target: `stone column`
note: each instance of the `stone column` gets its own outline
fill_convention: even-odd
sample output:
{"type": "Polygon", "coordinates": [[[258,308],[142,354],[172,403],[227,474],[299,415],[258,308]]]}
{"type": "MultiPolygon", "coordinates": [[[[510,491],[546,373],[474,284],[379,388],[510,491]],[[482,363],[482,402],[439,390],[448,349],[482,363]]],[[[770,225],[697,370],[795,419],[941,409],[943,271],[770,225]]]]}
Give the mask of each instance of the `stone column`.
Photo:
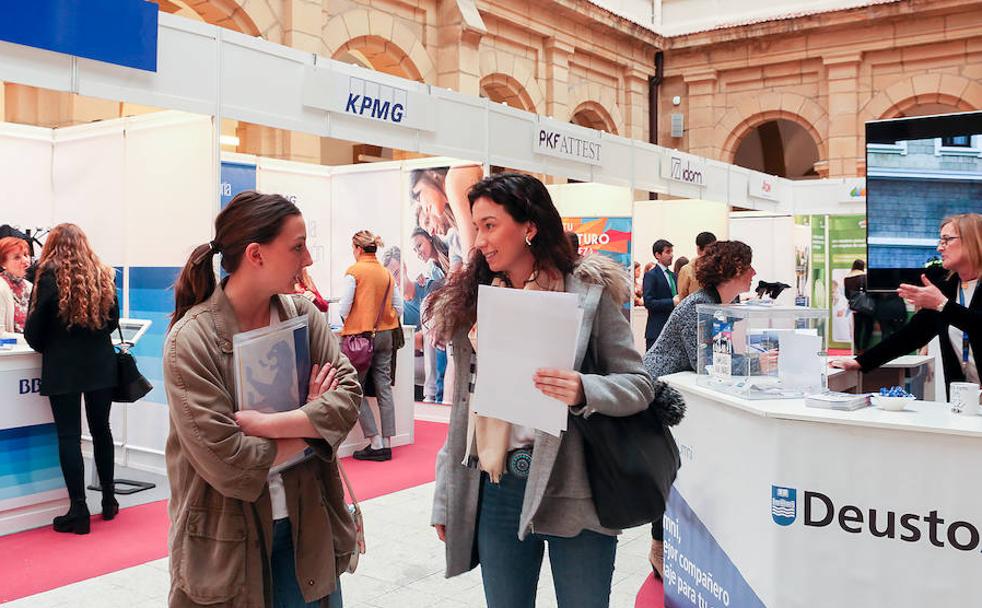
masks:
{"type": "Polygon", "coordinates": [[[648,141],[649,101],[649,89],[648,82],[649,74],[629,66],[625,71],[623,77],[624,87],[624,98],[622,103],[624,110],[624,132],[620,135],[633,139],[644,141],[648,141]]]}
{"type": "MultiPolygon", "coordinates": [[[[240,123],[236,130],[240,140],[238,151],[269,157],[313,163],[321,163],[321,145],[319,136],[305,133],[282,130],[266,126],[246,123],[240,123]]],[[[282,39],[273,41],[304,51],[315,53],[323,52],[320,28],[323,10],[321,0],[282,0],[282,39]]]]}
{"type": "MultiPolygon", "coordinates": [[[[687,94],[682,107],[687,109],[685,116],[685,135],[686,147],[689,152],[711,158],[716,158],[720,155],[719,142],[714,142],[715,130],[715,119],[714,100],[716,92],[718,75],[716,70],[709,69],[684,74],[687,94]]],[[[673,141],[670,137],[670,121],[667,114],[678,110],[669,104],[663,104],[660,108],[660,112],[667,112],[663,123],[665,136],[658,141],[673,141]]]]}
{"type": "Polygon", "coordinates": [[[437,8],[437,85],[459,92],[475,96],[480,96],[480,75],[479,45],[487,30],[473,0],[439,0],[437,8]]]}
{"type": "Polygon", "coordinates": [[[865,152],[861,149],[864,138],[859,132],[857,121],[858,109],[859,69],[862,58],[861,52],[822,57],[826,72],[828,96],[828,109],[829,127],[826,139],[827,147],[827,177],[845,177],[857,175],[861,163],[865,163],[865,152]]]}
{"type": "Polygon", "coordinates": [[[569,108],[569,69],[570,59],[575,49],[573,39],[559,36],[545,39],[546,88],[546,103],[545,114],[561,121],[568,121],[573,108],[569,108]]]}

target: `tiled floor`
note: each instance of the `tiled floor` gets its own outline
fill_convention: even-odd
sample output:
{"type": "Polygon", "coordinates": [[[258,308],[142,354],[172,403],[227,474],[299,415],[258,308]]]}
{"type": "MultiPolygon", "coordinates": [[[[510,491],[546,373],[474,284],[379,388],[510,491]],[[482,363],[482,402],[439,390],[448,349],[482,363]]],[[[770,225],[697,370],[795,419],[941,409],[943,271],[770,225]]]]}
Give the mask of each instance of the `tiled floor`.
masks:
{"type": "MultiPolygon", "coordinates": [[[[429,525],[431,499],[434,485],[432,483],[362,502],[369,552],[363,556],[356,574],[341,576],[345,608],[482,608],[485,604],[479,570],[447,580],[443,576],[443,546],[429,525]]],[[[5,604],[3,608],[158,608],[166,605],[169,582],[166,558],[5,604]]],[[[646,559],[650,541],[647,526],[626,532],[620,537],[610,606],[618,608],[632,608],[638,591],[651,569],[646,559]]],[[[537,607],[556,607],[549,568],[546,563],[542,572],[537,607]]]]}

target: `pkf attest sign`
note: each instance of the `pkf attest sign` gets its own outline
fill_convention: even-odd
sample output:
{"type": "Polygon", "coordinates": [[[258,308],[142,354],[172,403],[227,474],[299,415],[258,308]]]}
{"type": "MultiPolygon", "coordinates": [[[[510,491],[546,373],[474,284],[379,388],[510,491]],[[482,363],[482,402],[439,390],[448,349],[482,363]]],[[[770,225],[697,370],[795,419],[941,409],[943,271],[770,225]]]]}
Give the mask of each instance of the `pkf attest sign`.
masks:
{"type": "Polygon", "coordinates": [[[575,135],[550,127],[540,125],[535,134],[533,144],[534,152],[562,159],[594,165],[601,165],[602,142],[597,139],[575,135]]]}
{"type": "Polygon", "coordinates": [[[429,131],[434,130],[430,104],[425,103],[425,97],[418,91],[389,83],[383,80],[325,69],[308,68],[305,75],[303,95],[304,105],[379,123],[429,131]]]}
{"type": "Polygon", "coordinates": [[[672,151],[669,156],[662,164],[662,177],[667,179],[686,184],[698,186],[704,186],[706,181],[706,162],[701,158],[678,152],[672,151]]]}

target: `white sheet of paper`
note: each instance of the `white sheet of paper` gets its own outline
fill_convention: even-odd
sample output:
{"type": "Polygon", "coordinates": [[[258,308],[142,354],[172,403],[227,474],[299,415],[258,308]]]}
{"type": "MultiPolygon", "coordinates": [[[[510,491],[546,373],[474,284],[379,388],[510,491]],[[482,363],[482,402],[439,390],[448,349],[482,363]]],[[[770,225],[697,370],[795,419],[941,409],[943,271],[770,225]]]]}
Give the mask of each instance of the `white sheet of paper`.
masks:
{"type": "Polygon", "coordinates": [[[540,368],[573,369],[579,330],[583,314],[577,294],[547,292],[480,286],[478,297],[477,374],[472,406],[478,414],[541,430],[556,436],[566,429],[568,406],[555,399],[546,396],[534,387],[533,375],[540,368]]]}
{"type": "Polygon", "coordinates": [[[821,378],[823,361],[817,355],[822,349],[822,340],[820,336],[801,333],[796,332],[780,332],[779,337],[778,369],[781,382],[785,387],[809,387],[821,384],[821,378]]]}

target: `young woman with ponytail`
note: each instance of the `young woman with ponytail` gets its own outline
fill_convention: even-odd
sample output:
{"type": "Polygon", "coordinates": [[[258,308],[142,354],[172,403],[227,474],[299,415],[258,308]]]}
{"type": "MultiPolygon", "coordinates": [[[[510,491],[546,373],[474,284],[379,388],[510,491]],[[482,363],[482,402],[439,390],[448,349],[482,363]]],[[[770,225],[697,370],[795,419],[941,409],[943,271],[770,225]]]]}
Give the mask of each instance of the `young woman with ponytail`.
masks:
{"type": "Polygon", "coordinates": [[[170,413],[170,432],[165,449],[171,491],[170,571],[171,581],[170,606],[253,605],[341,607],[339,579],[355,548],[355,525],[345,505],[335,452],[357,419],[361,393],[355,370],[342,354],[325,318],[305,297],[290,294],[299,275],[311,263],[304,221],[298,208],[282,196],[242,192],[216,218],[214,239],[194,249],[175,286],[175,311],[164,347],[164,377],[170,413]],[[310,351],[313,363],[307,403],[297,410],[273,414],[236,410],[231,340],[235,334],[263,327],[305,312],[309,317],[310,351]],[[317,455],[274,475],[269,470],[295,456],[309,446],[317,455]],[[218,284],[212,264],[217,255],[228,276],[218,284]]]}

